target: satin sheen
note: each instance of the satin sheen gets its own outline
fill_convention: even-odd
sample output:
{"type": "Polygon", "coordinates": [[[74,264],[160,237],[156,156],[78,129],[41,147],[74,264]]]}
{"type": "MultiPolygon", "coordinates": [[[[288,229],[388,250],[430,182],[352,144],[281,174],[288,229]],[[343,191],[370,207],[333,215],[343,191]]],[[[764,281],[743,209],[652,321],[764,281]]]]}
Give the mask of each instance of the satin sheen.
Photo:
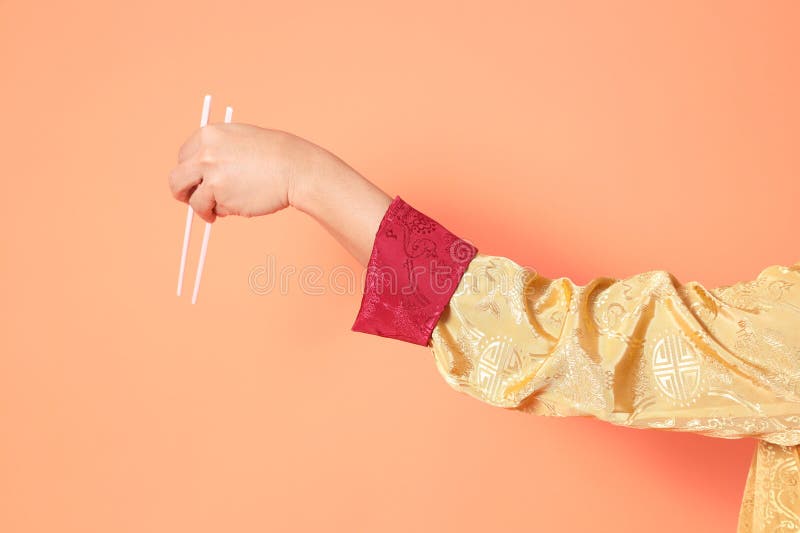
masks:
{"type": "Polygon", "coordinates": [[[650,271],[624,279],[600,277],[581,287],[567,278],[548,279],[508,258],[478,253],[471,261],[432,332],[430,344],[438,370],[451,387],[489,404],[546,416],[592,416],[619,426],[689,432],[720,438],[759,438],[744,490],[736,533],[796,531],[800,528],[800,339],[800,261],[791,266],[772,265],[762,270],[755,279],[709,289],[696,282],[681,283],[666,271],[650,271]]]}
{"type": "Polygon", "coordinates": [[[546,416],[592,416],[613,424],[635,428],[691,432],[717,438],[756,438],[757,444],[743,492],[737,533],[797,531],[800,527],[800,266],[769,265],[753,279],[711,289],[696,282],[682,283],[666,271],[649,271],[623,279],[599,277],[580,287],[567,278],[548,279],[508,258],[478,253],[477,249],[397,197],[387,209],[375,238],[361,306],[353,330],[431,347],[438,370],[451,387],[491,405],[546,416]]]}

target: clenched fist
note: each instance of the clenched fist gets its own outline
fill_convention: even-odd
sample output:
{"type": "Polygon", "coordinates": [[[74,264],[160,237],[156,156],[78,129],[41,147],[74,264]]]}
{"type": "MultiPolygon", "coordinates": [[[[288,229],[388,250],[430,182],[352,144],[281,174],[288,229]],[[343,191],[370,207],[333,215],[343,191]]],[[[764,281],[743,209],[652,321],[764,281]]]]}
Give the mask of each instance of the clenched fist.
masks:
{"type": "Polygon", "coordinates": [[[232,215],[248,217],[270,214],[290,206],[294,207],[314,217],[362,263],[366,264],[377,227],[391,200],[386,194],[332,153],[311,142],[289,133],[241,123],[214,123],[196,130],[180,148],[177,166],[169,173],[169,186],[175,198],[189,204],[204,221],[214,222],[217,217],[232,215]]]}
{"type": "Polygon", "coordinates": [[[170,188],[177,199],[189,203],[196,213],[207,222],[213,222],[216,216],[236,215],[249,217],[273,213],[291,205],[295,186],[316,171],[315,167],[338,164],[337,158],[312,143],[289,133],[240,123],[225,124],[219,123],[200,128],[184,143],[179,152],[179,164],[170,173],[170,188]]]}

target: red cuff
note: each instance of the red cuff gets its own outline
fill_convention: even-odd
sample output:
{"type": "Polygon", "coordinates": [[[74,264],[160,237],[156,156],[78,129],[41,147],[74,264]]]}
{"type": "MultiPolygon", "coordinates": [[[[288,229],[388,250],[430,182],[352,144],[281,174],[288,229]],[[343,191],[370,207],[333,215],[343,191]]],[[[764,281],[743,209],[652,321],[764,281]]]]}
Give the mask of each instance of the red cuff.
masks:
{"type": "Polygon", "coordinates": [[[385,213],[377,232],[367,269],[364,292],[359,312],[351,330],[404,341],[426,346],[439,317],[450,300],[470,262],[477,253],[475,246],[450,232],[440,224],[415,209],[396,196],[385,213]]]}

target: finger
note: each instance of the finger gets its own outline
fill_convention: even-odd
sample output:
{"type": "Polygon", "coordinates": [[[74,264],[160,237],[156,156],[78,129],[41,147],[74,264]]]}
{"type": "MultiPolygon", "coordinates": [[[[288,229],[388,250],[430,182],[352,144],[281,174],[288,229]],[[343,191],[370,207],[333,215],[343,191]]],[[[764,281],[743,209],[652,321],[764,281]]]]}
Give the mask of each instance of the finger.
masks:
{"type": "Polygon", "coordinates": [[[198,152],[203,145],[204,134],[206,135],[208,126],[196,129],[179,149],[178,158],[178,162],[181,163],[191,158],[194,154],[198,152]]]}
{"type": "Polygon", "coordinates": [[[205,168],[203,164],[198,162],[192,163],[187,162],[176,167],[170,172],[169,179],[169,185],[173,195],[178,200],[187,203],[194,190],[203,180],[205,168]]]}
{"type": "Polygon", "coordinates": [[[189,204],[198,215],[201,218],[207,222],[214,222],[216,216],[214,212],[215,203],[213,194],[210,187],[205,183],[201,183],[194,191],[189,199],[189,204]]]}
{"type": "Polygon", "coordinates": [[[221,218],[230,215],[230,213],[225,207],[218,203],[216,203],[214,208],[214,212],[216,216],[221,218]]]}

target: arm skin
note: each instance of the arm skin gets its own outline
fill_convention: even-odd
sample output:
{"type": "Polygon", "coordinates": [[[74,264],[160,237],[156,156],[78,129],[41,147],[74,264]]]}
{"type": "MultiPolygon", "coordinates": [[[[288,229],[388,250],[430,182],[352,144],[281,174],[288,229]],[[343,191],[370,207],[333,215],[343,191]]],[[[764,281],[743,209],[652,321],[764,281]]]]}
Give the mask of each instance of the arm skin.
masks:
{"type": "Polygon", "coordinates": [[[287,132],[238,123],[229,124],[215,123],[196,130],[179,149],[177,166],[169,173],[169,186],[175,198],[192,206],[196,213],[207,222],[214,222],[217,217],[236,215],[248,217],[266,215],[291,206],[311,216],[327,229],[362,266],[367,266],[377,229],[392,199],[384,192],[335,155],[320,146],[287,132]]]}

